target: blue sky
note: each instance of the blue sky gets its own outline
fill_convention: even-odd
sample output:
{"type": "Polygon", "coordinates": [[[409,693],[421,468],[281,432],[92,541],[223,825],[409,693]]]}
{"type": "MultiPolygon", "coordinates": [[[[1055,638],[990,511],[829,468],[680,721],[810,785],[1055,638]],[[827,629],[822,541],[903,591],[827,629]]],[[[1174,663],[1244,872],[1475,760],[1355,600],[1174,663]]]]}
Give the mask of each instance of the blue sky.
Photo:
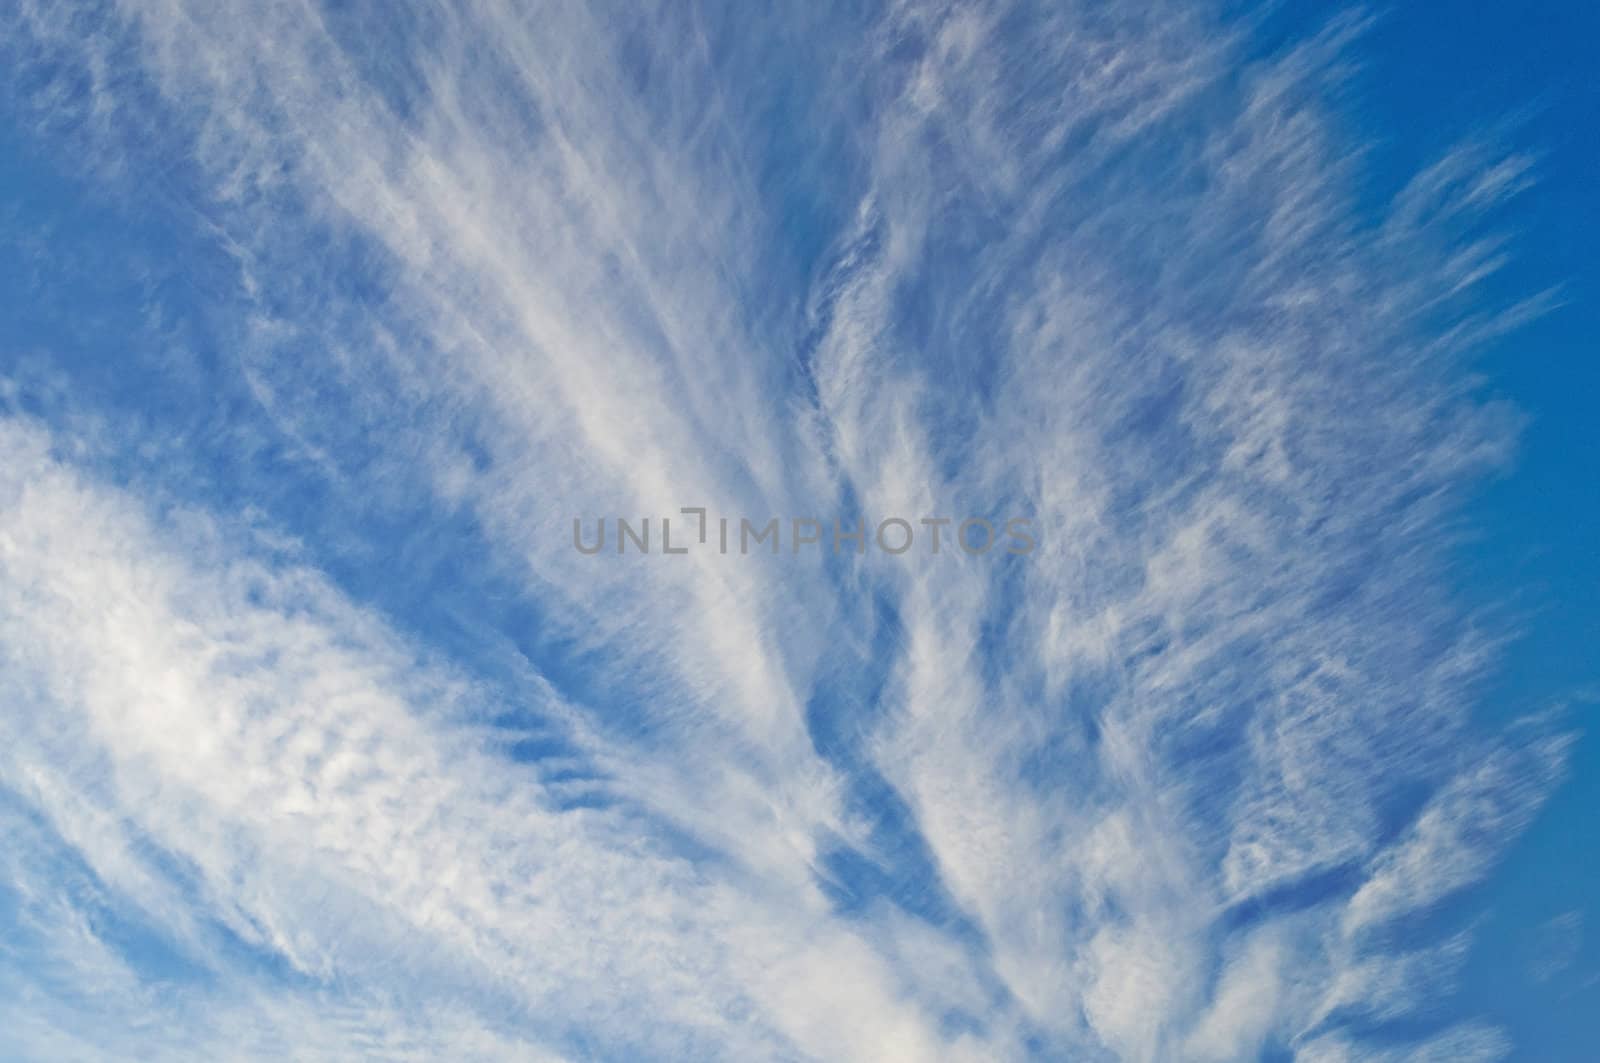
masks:
{"type": "Polygon", "coordinates": [[[513,5],[21,3],[0,18],[0,1059],[1588,1060],[1599,1042],[1595,850],[1596,493],[1596,92],[1586,64],[1600,16],[1576,3],[1418,5],[1377,12],[1292,4],[513,5]],[[783,520],[782,551],[677,555],[574,551],[572,520],[694,521],[783,520]],[[907,522],[919,538],[905,555],[790,546],[791,518],[907,522]],[[931,553],[923,518],[1029,519],[1037,550],[931,553]]]}

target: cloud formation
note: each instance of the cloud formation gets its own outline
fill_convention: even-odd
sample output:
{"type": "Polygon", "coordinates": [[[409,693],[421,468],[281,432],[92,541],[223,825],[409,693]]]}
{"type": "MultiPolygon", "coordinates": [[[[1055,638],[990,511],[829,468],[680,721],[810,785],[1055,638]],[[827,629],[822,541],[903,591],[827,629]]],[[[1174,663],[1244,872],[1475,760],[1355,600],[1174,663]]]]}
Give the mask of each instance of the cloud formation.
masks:
{"type": "Polygon", "coordinates": [[[1481,397],[1464,358],[1551,301],[1490,306],[1478,288],[1505,258],[1492,211],[1531,179],[1528,159],[1467,143],[1376,206],[1358,196],[1360,150],[1335,106],[1362,20],[1337,18],[1316,38],[1263,55],[1247,26],[1187,3],[1127,14],[1078,5],[893,4],[874,17],[824,7],[723,18],[691,5],[258,6],[171,0],[73,9],[25,2],[6,25],[7,106],[117,213],[182,230],[215,270],[144,290],[121,396],[64,354],[35,374],[17,357],[0,426],[0,803],[19,841],[5,869],[22,942],[0,964],[28,1057],[237,1054],[391,1058],[1240,1059],[1500,1059],[1506,1038],[1486,1023],[1438,1024],[1408,1046],[1373,1031],[1446,995],[1471,931],[1427,923],[1439,902],[1482,878],[1560,778],[1567,739],[1547,720],[1492,734],[1469,711],[1502,636],[1452,601],[1445,557],[1461,492],[1508,459],[1516,416],[1481,397]],[[683,505],[745,515],[1034,513],[1041,547],[1026,559],[805,555],[582,557],[570,547],[573,516],[676,514],[683,505]],[[204,319],[187,351],[166,323],[204,319]]]}

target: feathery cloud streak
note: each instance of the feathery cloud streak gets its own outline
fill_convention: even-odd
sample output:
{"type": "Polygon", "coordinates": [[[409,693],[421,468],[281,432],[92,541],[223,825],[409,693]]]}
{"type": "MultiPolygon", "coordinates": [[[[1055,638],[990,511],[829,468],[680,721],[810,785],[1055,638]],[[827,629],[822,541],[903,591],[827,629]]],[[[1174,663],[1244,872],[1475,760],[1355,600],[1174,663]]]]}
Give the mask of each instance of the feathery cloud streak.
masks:
{"type": "MultiPolygon", "coordinates": [[[[172,2],[21,10],[10,29],[21,100],[50,102],[106,185],[176,159],[169,212],[224,254],[231,276],[217,373],[240,397],[241,421],[203,434],[207,468],[166,471],[143,455],[195,436],[185,411],[83,431],[14,417],[6,425],[7,786],[51,867],[82,866],[113,906],[197,967],[196,998],[270,994],[279,1013],[353,1008],[355,1028],[384,1032],[419,999],[449,1001],[393,1035],[443,1043],[478,1028],[492,1058],[524,1038],[573,1057],[1240,1059],[1276,1047],[1311,1058],[1382,1058],[1364,1018],[1406,1014],[1446,987],[1461,946],[1418,923],[1435,902],[1480,877],[1559,777],[1564,739],[1536,725],[1503,737],[1474,730],[1467,710],[1494,643],[1451,603],[1440,559],[1453,500],[1505,456],[1514,418],[1474,394],[1461,355],[1542,306],[1485,307],[1475,291],[1501,259],[1485,215],[1526,180],[1526,161],[1465,145],[1375,211],[1355,199],[1356,161],[1328,103],[1362,25],[1346,18],[1286,53],[1251,60],[1248,31],[1186,4],[1130,15],[1059,6],[896,5],[867,21],[847,11],[775,12],[727,22],[694,7],[475,4],[408,12],[172,2]],[[685,507],[757,514],[1036,512],[1041,551],[1013,565],[815,557],[582,559],[569,548],[572,516],[685,507]],[[483,614],[430,613],[385,584],[483,591],[483,614]],[[228,510],[244,504],[293,547],[262,546],[228,510]]],[[[1469,1023],[1416,1049],[1494,1058],[1500,1035],[1469,1023]]]]}

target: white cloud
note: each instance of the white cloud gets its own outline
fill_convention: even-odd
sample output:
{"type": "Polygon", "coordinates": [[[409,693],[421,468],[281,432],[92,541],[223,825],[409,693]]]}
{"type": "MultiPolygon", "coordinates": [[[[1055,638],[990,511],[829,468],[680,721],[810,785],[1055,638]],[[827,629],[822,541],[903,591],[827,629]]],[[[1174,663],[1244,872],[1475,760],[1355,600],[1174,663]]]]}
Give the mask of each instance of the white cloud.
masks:
{"type": "MultiPolygon", "coordinates": [[[[1361,20],[1345,18],[1297,49],[1244,67],[1235,29],[1175,3],[1140,13],[899,3],[838,55],[807,136],[838,151],[827,192],[848,220],[811,276],[771,248],[787,230],[753,171],[763,148],[714,36],[688,8],[641,9],[642,41],[595,8],[482,3],[399,26],[387,85],[320,7],[164,2],[117,4],[123,18],[81,35],[27,7],[23,31],[57,62],[114,66],[140,93],[97,92],[98,108],[171,122],[254,308],[233,357],[273,429],[358,511],[424,496],[431,513],[466,514],[518,595],[541,605],[607,706],[571,703],[530,665],[515,711],[570,741],[582,781],[552,781],[500,754],[481,726],[508,694],[462,664],[432,657],[314,570],[250,542],[228,522],[139,500],[156,475],[122,492],[47,451],[73,440],[8,421],[0,547],[8,699],[48,712],[10,712],[6,780],[114,892],[203,962],[220,966],[213,922],[317,984],[364,984],[403,997],[415,979],[449,1001],[422,1046],[509,1011],[550,1041],[590,1036],[607,1051],[910,1059],[1021,1056],[1027,1036],[1071,1056],[1235,1058],[1309,1035],[1308,1058],[1370,1058],[1318,1024],[1449,966],[1362,933],[1480,879],[1559,775],[1560,738],[1478,739],[1464,711],[1490,651],[1441,588],[1439,519],[1471,476],[1506,459],[1511,419],[1460,381],[1459,351],[1547,306],[1550,296],[1491,311],[1469,298],[1505,252],[1474,227],[1529,178],[1526,158],[1465,147],[1412,181],[1375,223],[1352,204],[1357,148],[1338,134],[1325,100],[1361,20]],[[868,514],[1036,513],[1044,544],[1022,567],[948,557],[923,565],[691,558],[584,563],[566,545],[572,515],[837,514],[852,496],[868,514]],[[825,844],[847,844],[888,865],[898,858],[849,795],[868,768],[894,790],[963,927],[931,925],[878,904],[856,924],[837,917],[816,883],[825,844]],[[807,720],[825,680],[858,658],[874,695],[849,766],[816,750],[807,720]],[[330,247],[371,271],[357,283],[321,260],[330,247]],[[145,845],[180,860],[191,882],[156,867],[145,845]]],[[[1501,1035],[1466,1026],[1417,1049],[1495,1055],[1501,1035]]],[[[409,1002],[361,1001],[352,1025],[376,1037],[409,1002]]]]}
{"type": "Polygon", "coordinates": [[[274,570],[230,554],[194,513],[151,522],[134,502],[51,459],[46,436],[14,420],[4,424],[0,554],[6,573],[0,616],[7,651],[6,784],[44,813],[95,874],[207,967],[222,962],[187,910],[197,902],[234,937],[310,977],[467,1000],[484,1010],[503,1000],[532,1016],[541,1035],[559,1040],[582,1023],[612,1047],[710,1044],[764,1053],[783,1043],[825,1058],[925,1058],[941,1040],[909,1001],[895,973],[845,927],[829,926],[815,891],[700,871],[666,850],[624,812],[559,809],[531,772],[491,756],[465,727],[483,694],[466,681],[419,661],[411,649],[305,569],[274,570]],[[187,897],[159,869],[174,862],[186,869],[187,897]]]}

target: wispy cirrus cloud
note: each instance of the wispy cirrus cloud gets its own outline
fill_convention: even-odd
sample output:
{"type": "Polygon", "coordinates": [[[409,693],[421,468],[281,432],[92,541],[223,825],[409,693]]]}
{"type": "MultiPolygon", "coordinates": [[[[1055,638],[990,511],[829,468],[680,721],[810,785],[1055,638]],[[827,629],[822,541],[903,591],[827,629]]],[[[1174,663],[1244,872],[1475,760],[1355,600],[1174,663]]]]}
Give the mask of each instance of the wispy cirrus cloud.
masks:
{"type": "MultiPolygon", "coordinates": [[[[1252,58],[1249,30],[1189,4],[1130,14],[1053,7],[898,4],[879,14],[774,12],[731,23],[693,7],[474,4],[381,14],[301,3],[259,11],[177,1],[108,5],[89,16],[24,5],[11,46],[114,175],[180,159],[173,196],[235,273],[218,369],[245,413],[202,441],[214,469],[165,474],[138,453],[195,437],[182,415],[96,435],[86,457],[72,432],[9,421],[4,587],[11,701],[8,771],[18,803],[163,939],[300,1014],[332,985],[371,988],[356,1024],[378,1036],[416,993],[449,1002],[417,1051],[489,1025],[483,1056],[514,1052],[520,1036],[571,1056],[1248,1058],[1272,1047],[1308,1058],[1386,1058],[1347,1022],[1355,1013],[1412,1014],[1418,984],[1445,989],[1461,937],[1401,941],[1395,925],[1481,877],[1561,775],[1559,727],[1483,734],[1467,712],[1497,637],[1450,600],[1442,553],[1462,488],[1506,459],[1515,418],[1474,391],[1462,354],[1550,301],[1489,307],[1476,289],[1503,259],[1487,214],[1528,181],[1529,161],[1473,144],[1448,156],[1375,211],[1355,199],[1358,153],[1329,106],[1363,22],[1349,17],[1287,52],[1252,58]],[[674,514],[684,505],[753,515],[1037,513],[1044,544],[1024,565],[826,556],[579,558],[570,547],[573,515],[674,514]],[[253,503],[296,544],[282,553],[238,532],[223,500],[253,503]]],[[[1502,1035],[1469,1023],[1413,1050],[1496,1059],[1502,1035]]]]}
{"type": "MultiPolygon", "coordinates": [[[[541,785],[534,770],[493,757],[472,720],[484,711],[471,684],[426,664],[313,573],[233,558],[194,517],[177,513],[156,524],[119,492],[87,482],[49,457],[50,441],[35,429],[7,424],[5,635],[11,720],[5,776],[17,799],[42,810],[55,834],[78,844],[91,874],[202,965],[234,973],[218,934],[274,960],[299,979],[387,985],[394,995],[512,1006],[539,1017],[553,1042],[606,1044],[612,1052],[657,1042],[771,1054],[792,1034],[807,1052],[856,1054],[872,1043],[927,1054],[934,1036],[898,998],[892,969],[847,928],[827,926],[818,895],[773,884],[754,919],[740,876],[675,857],[626,806],[571,807],[561,785],[541,785]],[[733,1040],[727,1018],[744,1010],[751,1018],[733,1040]],[[630,1011],[651,1018],[637,1031],[622,1021],[630,1011]],[[780,1014],[793,1029],[759,1031],[780,1014]],[[856,1020],[833,1029],[826,1018],[843,1013],[856,1020]]],[[[86,947],[104,942],[89,929],[81,936],[86,947]]]]}

